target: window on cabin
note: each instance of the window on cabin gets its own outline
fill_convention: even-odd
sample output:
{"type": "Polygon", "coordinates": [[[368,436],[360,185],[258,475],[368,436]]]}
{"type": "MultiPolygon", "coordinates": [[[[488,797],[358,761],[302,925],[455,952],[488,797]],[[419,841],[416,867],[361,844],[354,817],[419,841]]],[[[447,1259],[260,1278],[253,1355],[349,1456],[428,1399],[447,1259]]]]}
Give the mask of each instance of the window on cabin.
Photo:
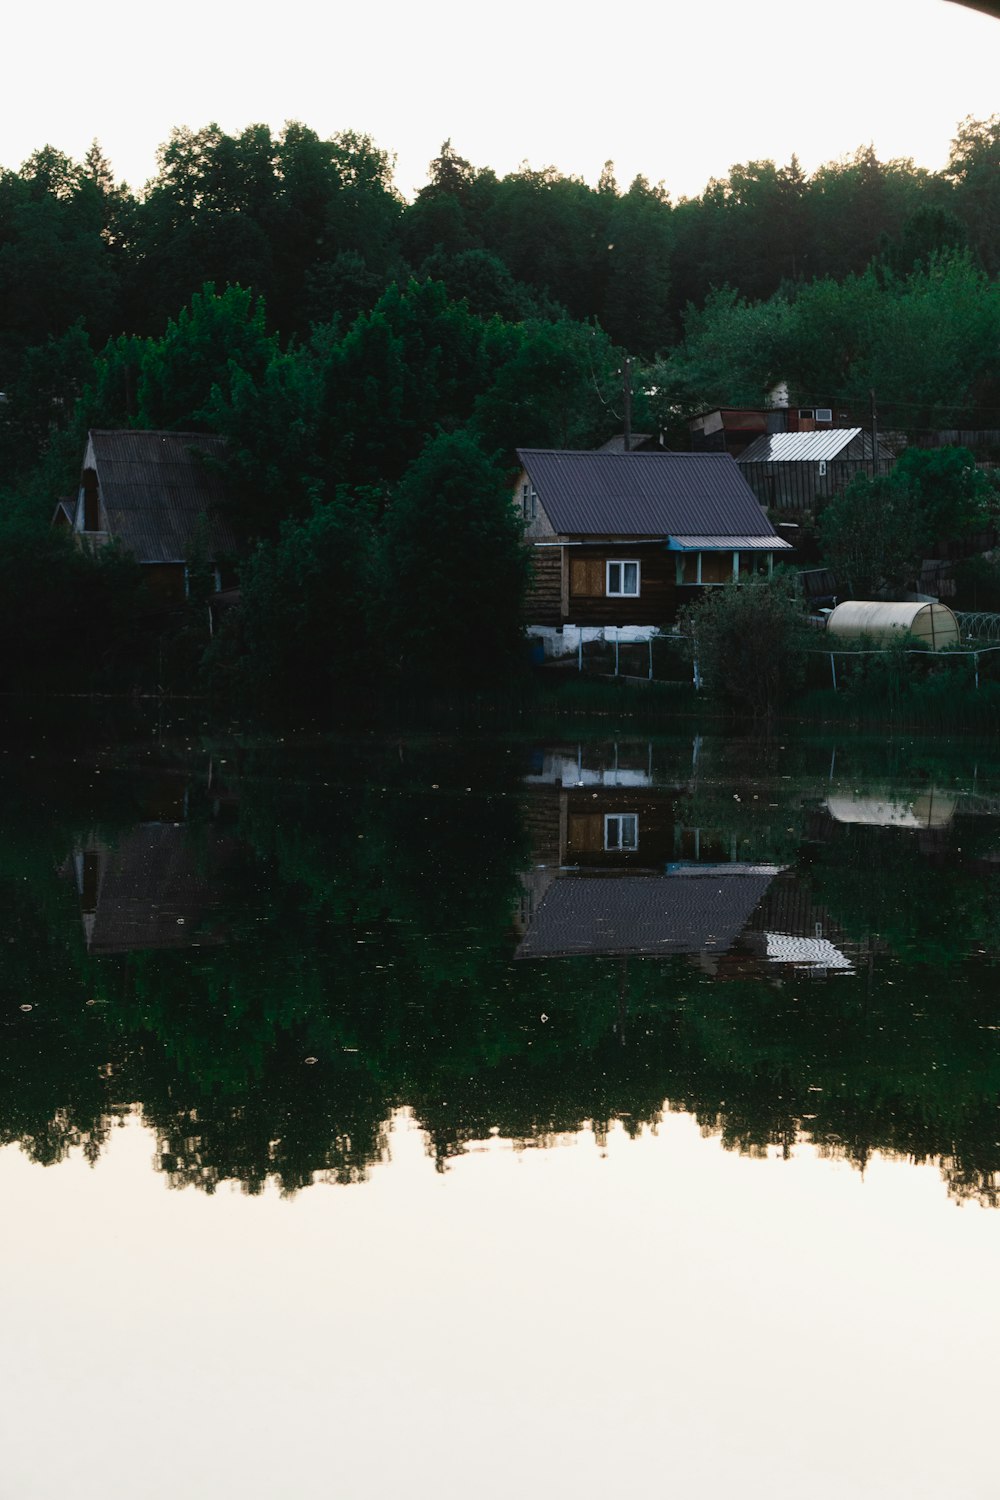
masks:
{"type": "Polygon", "coordinates": [[[604,847],[606,851],[635,851],[638,846],[638,818],[636,814],[611,814],[604,817],[604,847]]]}
{"type": "Polygon", "coordinates": [[[604,565],[600,559],[571,556],[570,563],[570,594],[575,597],[601,597],[604,589],[604,565]]]}
{"type": "Polygon", "coordinates": [[[638,561],[628,560],[608,561],[606,565],[606,594],[610,597],[637,597],[640,592],[640,565],[638,561]]]}
{"type": "Polygon", "coordinates": [[[716,551],[680,553],[676,559],[676,583],[680,586],[716,586],[730,581],[734,575],[734,562],[737,555],[729,551],[716,551]]]}
{"type": "Polygon", "coordinates": [[[733,578],[733,554],[729,552],[706,551],[701,554],[701,584],[706,585],[716,585],[725,583],[733,578]]]}
{"type": "Polygon", "coordinates": [[[83,492],[83,529],[87,532],[96,532],[100,530],[100,505],[98,485],[96,472],[91,469],[86,469],[83,474],[82,488],[83,492]]]}
{"type": "Polygon", "coordinates": [[[525,522],[535,521],[537,514],[537,495],[531,484],[525,483],[522,487],[522,514],[525,522]]]}

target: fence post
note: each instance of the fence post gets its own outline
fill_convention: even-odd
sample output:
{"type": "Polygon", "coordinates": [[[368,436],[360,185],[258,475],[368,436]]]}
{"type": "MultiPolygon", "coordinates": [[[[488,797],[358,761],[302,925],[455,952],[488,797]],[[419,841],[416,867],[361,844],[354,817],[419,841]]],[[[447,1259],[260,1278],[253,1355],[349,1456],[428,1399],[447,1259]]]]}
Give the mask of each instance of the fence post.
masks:
{"type": "Polygon", "coordinates": [[[649,681],[653,679],[653,647],[652,636],[650,636],[648,642],[648,654],[649,660],[648,677],[649,681]]]}
{"type": "Polygon", "coordinates": [[[578,637],[578,672],[582,673],[583,661],[583,655],[582,648],[583,644],[582,637],[582,628],[578,637]]]}
{"type": "Polygon", "coordinates": [[[615,626],[615,676],[619,676],[619,653],[620,627],[615,626]]]}
{"type": "Polygon", "coordinates": [[[834,653],[830,652],[830,658],[831,670],[833,690],[836,692],[838,689],[837,678],[834,653]]]}
{"type": "Polygon", "coordinates": [[[975,687],[978,692],[979,688],[979,654],[977,651],[974,655],[975,679],[975,687]]]}

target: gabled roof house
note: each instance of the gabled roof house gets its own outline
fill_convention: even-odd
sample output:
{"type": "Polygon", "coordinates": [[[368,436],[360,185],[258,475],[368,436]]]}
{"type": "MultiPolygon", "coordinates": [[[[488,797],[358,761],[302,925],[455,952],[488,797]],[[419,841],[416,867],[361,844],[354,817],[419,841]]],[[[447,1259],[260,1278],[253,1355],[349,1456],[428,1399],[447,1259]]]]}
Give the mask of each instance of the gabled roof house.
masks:
{"type": "Polygon", "coordinates": [[[185,598],[187,562],[199,525],[215,568],[217,588],[228,586],[231,563],[241,548],[227,506],[229,496],[217,463],[226,453],[223,438],[200,433],[126,430],[94,430],[89,433],[77,496],[58,503],[53,524],[71,529],[80,544],[102,545],[114,539],[144,567],[153,597],[162,604],[180,603],[185,598]]]}
{"type": "Polygon", "coordinates": [[[726,454],[622,453],[524,449],[518,452],[521,470],[514,497],[533,556],[534,576],[527,603],[527,627],[606,626],[636,626],[655,631],[676,619],[678,610],[702,590],[759,570],[770,571],[774,555],[789,551],[789,544],[778,536],[733,459],[726,454]]]}

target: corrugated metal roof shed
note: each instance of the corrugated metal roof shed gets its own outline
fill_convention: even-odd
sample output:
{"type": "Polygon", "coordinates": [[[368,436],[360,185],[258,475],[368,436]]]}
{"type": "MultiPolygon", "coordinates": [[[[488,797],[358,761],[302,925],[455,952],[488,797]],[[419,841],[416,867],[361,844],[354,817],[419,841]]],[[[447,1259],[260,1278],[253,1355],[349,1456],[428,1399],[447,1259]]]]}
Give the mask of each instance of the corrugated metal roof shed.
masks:
{"type": "Polygon", "coordinates": [[[760,435],[744,450],[737,461],[741,465],[753,462],[815,462],[836,459],[860,435],[863,439],[863,450],[857,457],[871,459],[871,435],[859,427],[835,429],[831,428],[807,432],[782,432],[760,435]]]}
{"type": "Polygon", "coordinates": [[[764,896],[780,866],[730,864],[687,868],[664,876],[570,877],[553,881],[517,951],[517,958],[538,958],[600,953],[610,955],[636,954],[663,955],[728,950],[764,896]]]}
{"type": "Polygon", "coordinates": [[[728,454],[614,453],[561,450],[518,450],[518,456],[556,533],[567,535],[667,537],[673,535],[768,537],[778,540],[771,524],[733,459],[728,454]]]}
{"type": "Polygon", "coordinates": [[[225,455],[225,440],[213,435],[177,432],[116,430],[95,430],[90,433],[100,493],[109,531],[142,563],[177,562],[185,559],[199,515],[205,515],[208,546],[213,555],[231,554],[239,550],[233,524],[222,508],[229,498],[222,476],[211,464],[225,455]]]}

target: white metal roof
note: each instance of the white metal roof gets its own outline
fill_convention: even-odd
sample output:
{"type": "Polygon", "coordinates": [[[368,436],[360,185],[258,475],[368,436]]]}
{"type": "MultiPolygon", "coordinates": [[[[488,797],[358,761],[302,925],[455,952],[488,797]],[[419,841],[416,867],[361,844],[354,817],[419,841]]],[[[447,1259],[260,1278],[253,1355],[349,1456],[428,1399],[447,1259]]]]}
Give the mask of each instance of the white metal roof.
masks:
{"type": "MultiPolygon", "coordinates": [[[[862,427],[830,428],[806,432],[780,432],[761,435],[741,454],[737,462],[741,464],[752,462],[812,462],[835,459],[848,445],[862,434],[862,427]]],[[[870,458],[870,434],[867,440],[865,457],[870,458]]]]}

